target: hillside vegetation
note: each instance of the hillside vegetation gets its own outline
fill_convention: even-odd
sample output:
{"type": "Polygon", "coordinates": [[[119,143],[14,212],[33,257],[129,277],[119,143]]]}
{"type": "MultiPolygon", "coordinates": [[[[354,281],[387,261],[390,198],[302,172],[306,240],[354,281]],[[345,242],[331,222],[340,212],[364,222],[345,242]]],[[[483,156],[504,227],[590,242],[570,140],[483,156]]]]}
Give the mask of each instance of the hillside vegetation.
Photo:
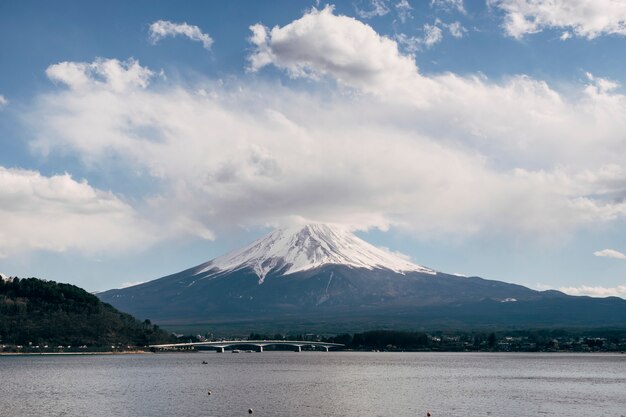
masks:
{"type": "Polygon", "coordinates": [[[92,347],[118,345],[133,345],[138,346],[171,341],[171,336],[156,326],[151,324],[149,320],[139,321],[130,315],[119,311],[110,305],[102,302],[95,296],[76,286],[33,278],[15,278],[6,280],[0,279],[0,343],[7,345],[63,345],[92,347]]]}

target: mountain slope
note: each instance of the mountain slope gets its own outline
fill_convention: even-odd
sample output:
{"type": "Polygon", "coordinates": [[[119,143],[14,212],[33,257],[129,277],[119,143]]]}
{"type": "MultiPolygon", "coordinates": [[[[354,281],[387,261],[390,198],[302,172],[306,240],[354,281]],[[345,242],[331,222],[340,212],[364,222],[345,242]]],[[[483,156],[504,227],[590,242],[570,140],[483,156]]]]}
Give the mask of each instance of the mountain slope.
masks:
{"type": "Polygon", "coordinates": [[[331,328],[340,324],[371,323],[389,327],[452,323],[460,327],[510,322],[519,325],[574,323],[595,325],[605,319],[605,324],[626,322],[626,301],[619,299],[594,300],[583,297],[571,297],[557,291],[537,291],[518,285],[472,277],[461,277],[431,270],[371,245],[348,232],[325,225],[308,225],[300,228],[277,230],[244,248],[187,270],[133,287],[97,294],[101,299],[139,317],[149,317],[162,324],[204,323],[228,325],[239,322],[257,323],[296,323],[305,319],[311,323],[321,320],[331,328]],[[567,304],[574,314],[565,318],[559,309],[567,304]],[[593,305],[603,307],[596,312],[593,305]]]}

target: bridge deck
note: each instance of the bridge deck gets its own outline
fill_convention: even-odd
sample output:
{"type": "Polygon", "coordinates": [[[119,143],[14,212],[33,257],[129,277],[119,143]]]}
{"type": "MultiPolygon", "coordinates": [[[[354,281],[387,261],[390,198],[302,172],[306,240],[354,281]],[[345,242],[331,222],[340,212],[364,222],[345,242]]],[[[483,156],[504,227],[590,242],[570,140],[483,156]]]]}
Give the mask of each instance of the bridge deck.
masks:
{"type": "Polygon", "coordinates": [[[215,348],[219,351],[223,352],[225,348],[235,346],[254,346],[258,348],[262,351],[264,346],[277,345],[281,345],[292,346],[296,348],[300,351],[303,346],[324,347],[327,351],[331,348],[340,348],[345,346],[341,344],[321,342],[303,341],[275,340],[229,340],[227,341],[195,342],[185,343],[164,344],[156,345],[150,345],[151,348],[162,349],[177,348],[202,346],[215,348]]]}

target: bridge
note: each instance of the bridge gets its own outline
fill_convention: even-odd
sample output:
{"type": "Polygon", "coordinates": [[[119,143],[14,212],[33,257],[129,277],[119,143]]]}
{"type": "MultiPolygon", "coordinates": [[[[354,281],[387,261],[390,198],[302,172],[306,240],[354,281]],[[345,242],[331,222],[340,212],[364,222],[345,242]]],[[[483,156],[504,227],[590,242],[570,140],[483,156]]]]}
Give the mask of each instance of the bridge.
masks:
{"type": "Polygon", "coordinates": [[[167,349],[165,350],[184,348],[206,347],[215,349],[219,352],[224,352],[226,347],[241,346],[247,346],[256,348],[259,352],[263,352],[264,347],[271,345],[276,346],[284,345],[294,347],[295,351],[300,352],[304,346],[318,347],[323,348],[328,351],[332,348],[340,348],[345,346],[341,344],[321,342],[303,341],[279,340],[229,340],[227,341],[197,342],[168,344],[152,345],[148,346],[153,349],[167,349]]]}

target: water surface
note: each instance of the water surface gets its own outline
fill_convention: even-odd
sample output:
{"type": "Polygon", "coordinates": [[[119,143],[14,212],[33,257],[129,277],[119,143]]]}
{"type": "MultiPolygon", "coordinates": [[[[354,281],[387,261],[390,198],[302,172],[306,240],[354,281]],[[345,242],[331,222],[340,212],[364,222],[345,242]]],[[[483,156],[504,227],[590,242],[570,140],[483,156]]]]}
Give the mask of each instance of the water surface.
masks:
{"type": "Polygon", "coordinates": [[[304,352],[266,352],[260,353],[201,353],[98,356],[0,356],[0,415],[5,416],[248,416],[247,408],[253,408],[255,416],[425,416],[428,410],[434,416],[626,416],[626,355],[562,354],[412,353],[304,352]]]}

